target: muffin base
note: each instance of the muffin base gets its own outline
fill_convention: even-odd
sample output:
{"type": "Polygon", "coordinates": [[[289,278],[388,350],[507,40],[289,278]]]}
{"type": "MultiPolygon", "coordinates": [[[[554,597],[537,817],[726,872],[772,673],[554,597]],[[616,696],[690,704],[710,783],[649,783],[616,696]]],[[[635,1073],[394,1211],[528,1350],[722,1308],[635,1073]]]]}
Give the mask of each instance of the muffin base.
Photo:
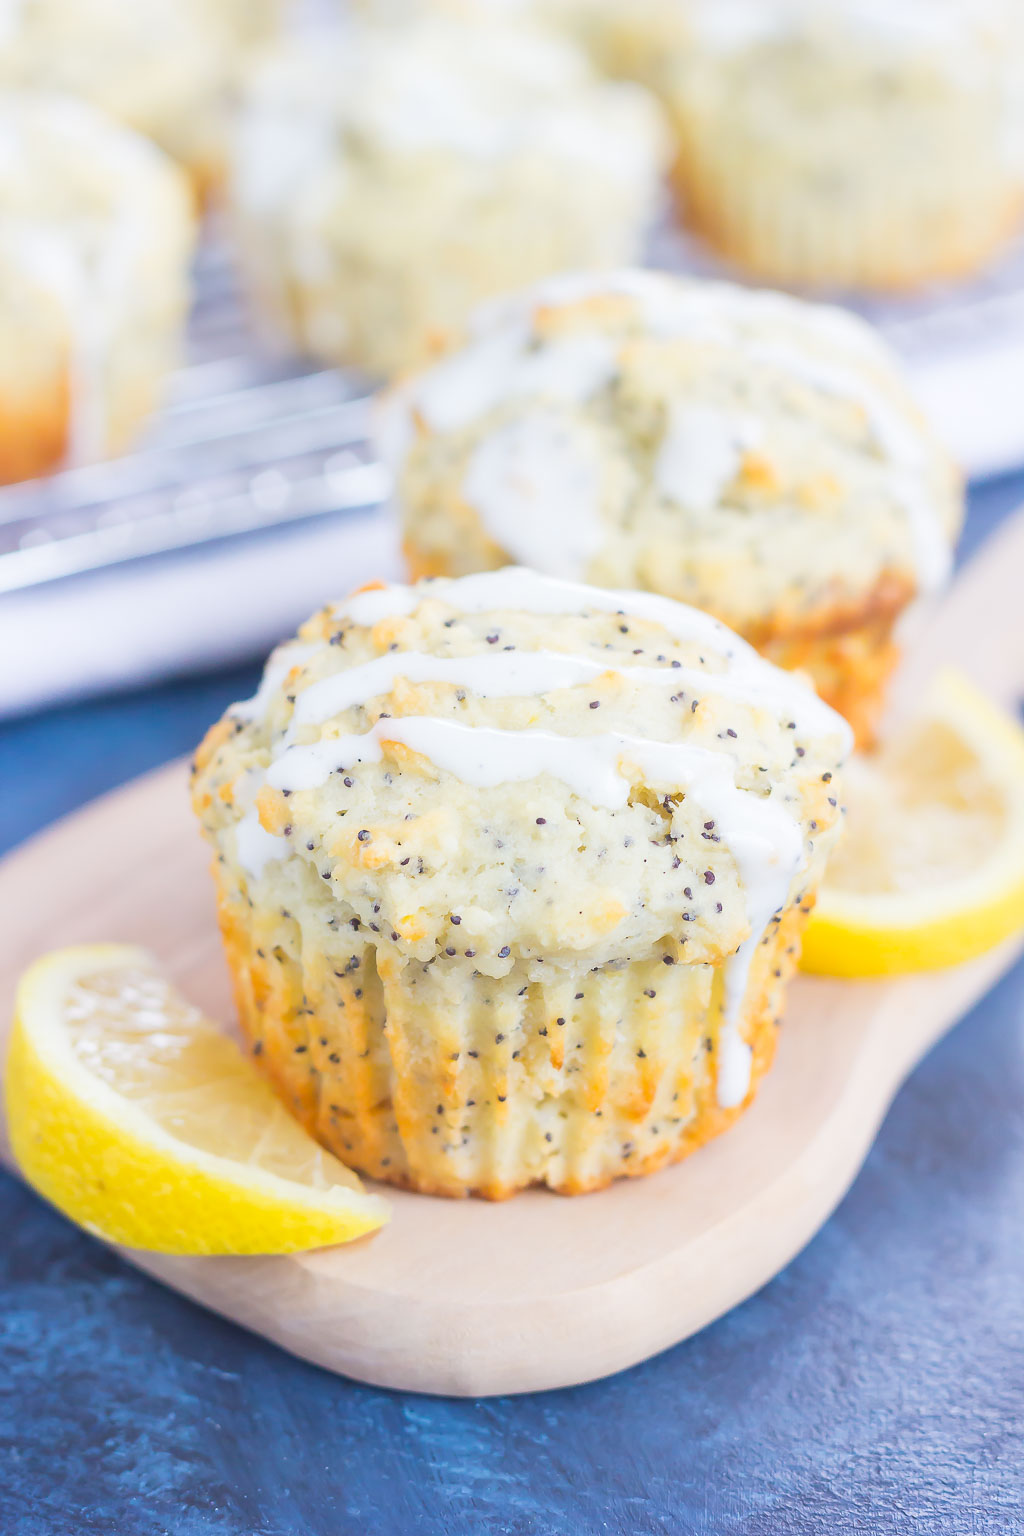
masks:
{"type": "MultiPolygon", "coordinates": [[[[36,387],[30,395],[12,397],[0,392],[0,485],[41,476],[69,466],[75,405],[67,366],[36,387]]],[[[157,338],[153,344],[153,366],[121,363],[115,349],[108,366],[107,397],[101,405],[105,420],[98,440],[90,445],[87,459],[113,457],[128,450],[160,404],[167,378],[177,359],[176,329],[179,322],[175,316],[169,339],[157,338]]]]}
{"type": "Polygon", "coordinates": [[[429,1194],[503,1199],[534,1183],[567,1194],[581,1193],[676,1162],[729,1127],[749,1104],[773,1057],[786,984],[797,963],[800,930],[813,903],[805,898],[774,922],[754,958],[741,1028],[753,1058],[749,1092],[735,1108],[719,1106],[716,1087],[721,1027],[722,967],[685,964],[682,944],[666,939],[664,951],[648,959],[537,983],[519,966],[503,979],[441,971],[373,947],[353,933],[351,953],[340,932],[329,955],[307,944],[296,918],[253,906],[226,866],[214,863],[219,919],[242,1027],[254,1055],[287,1105],[320,1142],[366,1176],[429,1194]]]}
{"type": "Polygon", "coordinates": [[[0,484],[7,484],[41,475],[59,466],[65,454],[69,411],[69,391],[66,379],[51,389],[34,391],[29,396],[0,393],[0,484]]]}
{"type": "Polygon", "coordinates": [[[899,186],[886,189],[866,207],[843,219],[835,207],[816,211],[799,189],[787,185],[784,176],[768,177],[753,185],[730,164],[718,164],[703,142],[693,154],[682,147],[671,177],[682,222],[700,236],[724,260],[770,284],[825,291],[861,288],[898,294],[930,282],[968,278],[994,261],[1024,218],[1024,196],[1010,184],[986,199],[971,184],[962,187],[959,200],[954,192],[942,218],[925,214],[899,186]]]}

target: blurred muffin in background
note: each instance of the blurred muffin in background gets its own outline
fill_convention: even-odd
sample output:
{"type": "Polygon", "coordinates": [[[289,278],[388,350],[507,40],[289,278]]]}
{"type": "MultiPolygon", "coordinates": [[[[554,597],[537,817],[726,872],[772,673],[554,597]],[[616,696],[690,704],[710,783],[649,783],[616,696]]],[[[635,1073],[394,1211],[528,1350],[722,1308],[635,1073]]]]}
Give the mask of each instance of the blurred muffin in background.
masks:
{"type": "Polygon", "coordinates": [[[272,657],[256,697],[227,711],[197,753],[193,802],[213,851],[220,924],[243,1028],[260,1065],[310,1131],[363,1173],[431,1193],[502,1198],[534,1182],[573,1194],[673,1163],[728,1127],[750,1102],[771,1059],[801,933],[839,823],[839,770],[849,732],[802,681],[778,672],[710,617],[648,594],[600,591],[509,569],[465,579],[369,589],[322,611],[272,657]]]}
{"type": "Polygon", "coordinates": [[[986,261],[1018,222],[1022,208],[1021,122],[1024,118],[1024,18],[1005,0],[709,0],[685,0],[690,34],[686,45],[666,54],[657,84],[676,124],[679,154],[677,175],[685,216],[725,256],[767,280],[795,285],[897,289],[932,279],[970,273],[986,261]]]}
{"type": "Polygon", "coordinates": [[[230,29],[231,36],[246,45],[260,44],[273,37],[283,21],[294,7],[293,0],[207,0],[207,8],[222,17],[230,29]]]}
{"type": "Polygon", "coordinates": [[[257,40],[272,23],[275,8],[260,1],[251,7],[238,0],[22,0],[0,32],[0,82],[10,86],[67,92],[85,99],[152,139],[187,168],[202,190],[222,176],[232,97],[246,43],[257,40]]]}
{"type": "Polygon", "coordinates": [[[687,22],[689,0],[587,0],[354,0],[357,10],[377,19],[406,19],[436,14],[469,18],[478,22],[517,20],[550,28],[581,43],[598,69],[611,76],[657,86],[669,79],[678,50],[686,46],[690,32],[687,22]]]}
{"type": "Polygon", "coordinates": [[[0,482],[42,473],[62,462],[83,463],[123,449],[157,401],[165,375],[176,361],[188,300],[188,272],[194,239],[192,196],[183,172],[149,141],[74,98],[0,91],[0,482]]]}
{"type": "Polygon", "coordinates": [[[392,26],[356,27],[332,43],[322,38],[298,40],[255,72],[240,123],[230,188],[240,258],[257,306],[297,348],[387,375],[429,355],[441,341],[457,338],[475,302],[566,266],[592,268],[636,257],[658,203],[668,142],[659,108],[640,86],[599,81],[580,52],[552,34],[515,25],[478,25],[435,16],[392,26]]]}
{"type": "Polygon", "coordinates": [[[469,346],[409,380],[384,403],[380,421],[381,451],[392,467],[408,557],[416,575],[458,575],[520,561],[552,575],[665,594],[715,613],[781,666],[808,670],[822,695],[868,740],[897,654],[893,626],[913,598],[944,583],[962,514],[961,483],[909,398],[890,352],[867,325],[846,312],[723,284],[704,284],[649,271],[626,271],[600,276],[562,277],[485,308],[476,319],[469,346]]]}

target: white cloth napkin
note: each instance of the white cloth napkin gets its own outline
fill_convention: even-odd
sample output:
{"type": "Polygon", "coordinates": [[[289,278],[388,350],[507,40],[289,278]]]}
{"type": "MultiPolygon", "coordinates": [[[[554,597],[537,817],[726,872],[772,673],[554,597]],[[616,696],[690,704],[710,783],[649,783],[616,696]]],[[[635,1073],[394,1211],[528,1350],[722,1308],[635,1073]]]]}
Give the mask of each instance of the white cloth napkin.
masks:
{"type": "Polygon", "coordinates": [[[181,555],[148,559],[0,598],[0,717],[101,692],[127,688],[189,671],[225,666],[265,653],[317,607],[372,579],[401,579],[403,573],[394,523],[381,513],[363,517],[328,518],[265,535],[200,547],[181,555]]]}
{"type": "Polygon", "coordinates": [[[1024,334],[1010,334],[1000,341],[989,341],[986,346],[939,354],[910,364],[910,376],[915,395],[939,436],[969,478],[978,480],[1003,474],[1024,465],[1024,334]]]}

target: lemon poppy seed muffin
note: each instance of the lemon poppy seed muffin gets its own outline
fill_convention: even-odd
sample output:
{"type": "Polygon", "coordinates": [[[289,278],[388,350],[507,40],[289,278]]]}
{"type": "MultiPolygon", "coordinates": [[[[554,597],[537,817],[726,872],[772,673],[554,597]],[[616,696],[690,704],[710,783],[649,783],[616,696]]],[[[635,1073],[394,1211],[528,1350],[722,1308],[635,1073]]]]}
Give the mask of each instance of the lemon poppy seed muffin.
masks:
{"type": "Polygon", "coordinates": [[[1018,8],[1001,0],[753,0],[688,0],[689,39],[669,59],[659,81],[678,133],[678,179],[686,216],[722,254],[770,281],[809,286],[898,288],[973,271],[993,253],[1018,222],[1024,206],[1020,130],[1024,101],[1024,26],[1018,8]]]}
{"type": "Polygon", "coordinates": [[[176,362],[188,299],[188,272],[195,234],[191,195],[182,173],[152,144],[75,99],[0,90],[0,481],[18,480],[61,464],[87,462],[123,449],[157,401],[167,372],[176,362]]]}
{"type": "Polygon", "coordinates": [[[657,592],[711,611],[782,666],[808,669],[821,693],[868,739],[895,658],[894,624],[913,597],[943,584],[963,511],[959,480],[926,431],[888,351],[868,326],[846,313],[775,295],[641,271],[555,279],[480,312],[469,345],[413,377],[392,393],[380,416],[380,449],[390,464],[413,573],[458,575],[518,560],[554,575],[657,592]]]}
{"type": "Polygon", "coordinates": [[[232,101],[246,46],[271,30],[272,12],[263,2],[244,7],[239,0],[18,0],[0,31],[0,82],[10,86],[74,94],[152,139],[186,167],[201,191],[222,177],[232,101]]]}
{"type": "Polygon", "coordinates": [[[221,927],[244,1029],[259,1060],[307,1127],[347,1162],[373,1176],[436,1194],[502,1197],[533,1182],[576,1193],[674,1161],[732,1123],[768,1065],[801,930],[838,825],[837,769],[848,745],[846,726],[803,681],[778,671],[710,617],[648,594],[605,592],[512,568],[475,577],[369,589],[317,615],[271,657],[259,693],[214,726],[197,756],[193,801],[213,848],[221,927]]]}
{"type": "Polygon", "coordinates": [[[231,191],[240,258],[256,304],[291,343],[312,354],[387,374],[429,354],[440,339],[458,334],[473,303],[565,266],[595,267],[636,255],[658,199],[668,143],[658,107],[639,86],[600,82],[577,49],[553,35],[514,25],[479,26],[450,17],[434,17],[394,26],[355,26],[335,41],[302,39],[255,71],[239,128],[231,191]]]}

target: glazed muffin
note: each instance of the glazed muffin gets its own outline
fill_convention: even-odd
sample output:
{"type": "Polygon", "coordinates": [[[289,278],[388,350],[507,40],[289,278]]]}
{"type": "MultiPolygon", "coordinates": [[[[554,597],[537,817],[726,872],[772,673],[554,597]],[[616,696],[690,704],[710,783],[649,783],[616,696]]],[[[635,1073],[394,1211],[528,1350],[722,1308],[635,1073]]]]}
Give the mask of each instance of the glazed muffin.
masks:
{"type": "Polygon", "coordinates": [[[480,26],[447,17],[390,27],[355,28],[334,43],[304,39],[256,71],[239,131],[231,189],[239,251],[257,306],[296,347],[331,361],[353,363],[385,375],[429,354],[441,339],[458,335],[473,302],[566,266],[595,267],[636,253],[656,204],[667,143],[658,108],[639,86],[599,82],[579,52],[553,35],[513,26],[480,26]]]}
{"type": "Polygon", "coordinates": [[[25,478],[66,463],[84,463],[124,449],[157,401],[166,375],[177,359],[188,300],[188,271],[195,236],[191,194],[182,172],[149,142],[74,99],[0,91],[0,466],[0,482],[25,478]]]}
{"type": "Polygon", "coordinates": [[[91,102],[121,122],[150,137],[186,167],[203,191],[223,174],[229,118],[245,42],[253,41],[270,27],[272,12],[262,3],[246,8],[234,0],[21,0],[0,38],[0,81],[10,86],[70,93],[91,102]]]}
{"type": "Polygon", "coordinates": [[[458,575],[517,561],[559,576],[656,592],[710,610],[783,667],[807,669],[822,694],[868,739],[895,659],[894,625],[913,597],[942,586],[963,511],[960,483],[905,392],[892,357],[869,327],[845,312],[721,284],[701,284],[652,271],[555,279],[481,312],[470,345],[408,380],[387,401],[379,422],[380,450],[392,469],[408,557],[414,573],[458,575]]]}
{"type": "Polygon", "coordinates": [[[675,1161],[728,1126],[748,1103],[772,1056],[785,990],[825,858],[838,828],[837,768],[847,747],[845,724],[800,680],[776,670],[709,616],[648,594],[604,592],[512,568],[475,577],[369,589],[319,614],[271,658],[259,693],[213,727],[197,756],[193,801],[214,851],[220,922],[243,1028],[257,1057],[304,1125],[348,1163],[372,1176],[432,1193],[502,1197],[535,1182],[572,1194],[675,1161]]]}
{"type": "Polygon", "coordinates": [[[1019,14],[1002,0],[838,0],[823,6],[809,0],[689,0],[689,43],[667,57],[659,80],[678,134],[678,182],[686,217],[722,255],[770,281],[798,285],[894,289],[972,272],[994,253],[1020,219],[1023,205],[1020,121],[1024,99],[1024,29],[1019,14]]]}

